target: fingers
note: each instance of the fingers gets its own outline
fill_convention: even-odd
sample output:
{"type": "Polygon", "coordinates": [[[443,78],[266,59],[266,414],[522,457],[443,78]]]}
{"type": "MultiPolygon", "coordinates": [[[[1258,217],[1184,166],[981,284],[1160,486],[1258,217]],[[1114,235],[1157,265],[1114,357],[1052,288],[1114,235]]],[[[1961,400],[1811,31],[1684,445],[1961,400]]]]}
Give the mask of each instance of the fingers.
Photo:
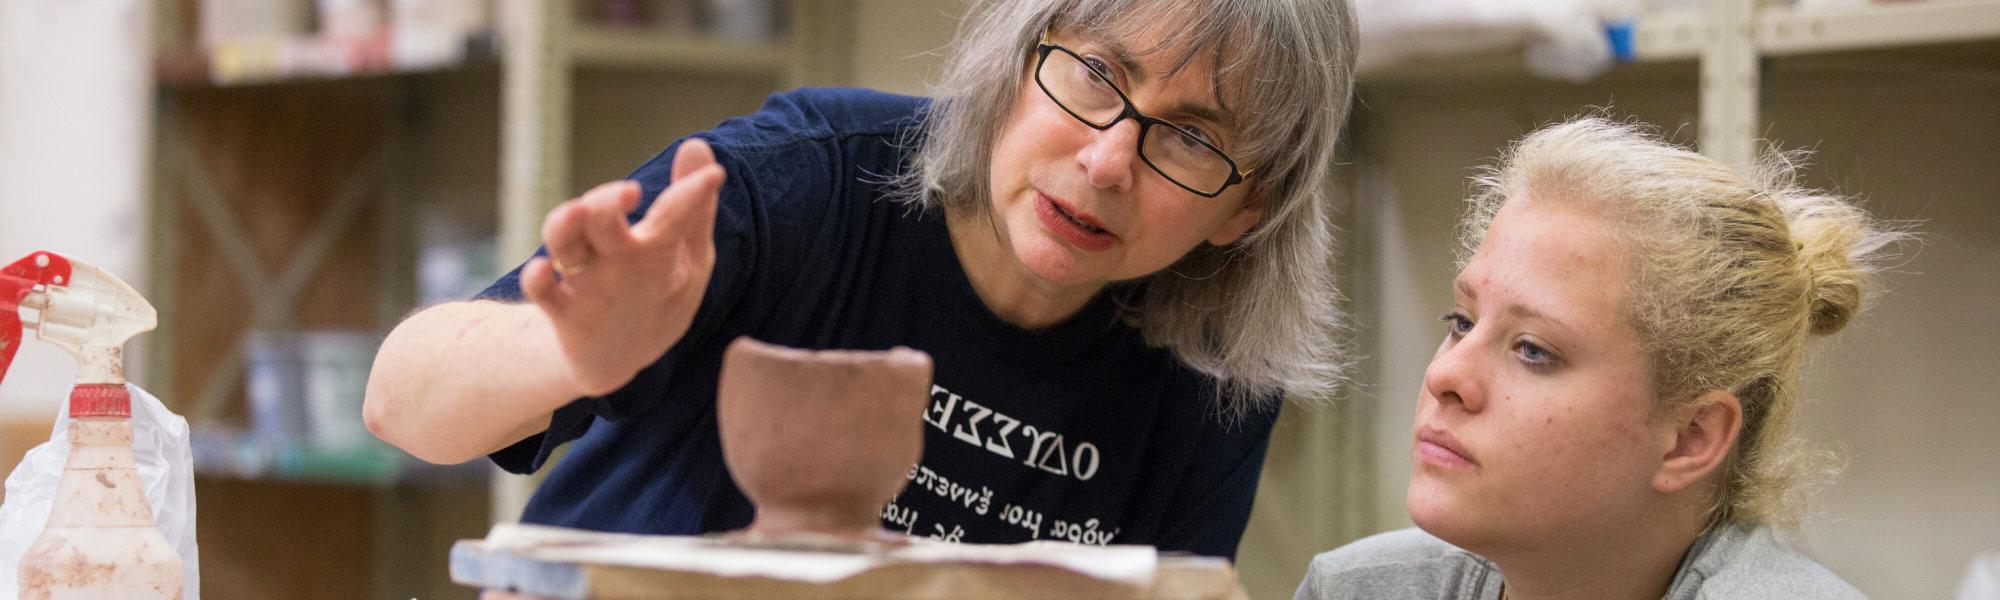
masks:
{"type": "MultiPolygon", "coordinates": [[[[716,217],[718,209],[720,188],[726,180],[726,171],[717,164],[705,172],[712,173],[711,181],[705,182],[703,186],[689,193],[697,195],[690,204],[685,233],[687,241],[712,248],[716,217]]],[[[703,175],[697,174],[697,180],[703,175]]]]}
{"type": "Polygon", "coordinates": [[[715,160],[713,150],[705,140],[695,137],[690,137],[682,141],[675,154],[671,184],[657,196],[642,220],[633,227],[635,235],[642,241],[656,240],[662,236],[712,235],[715,200],[724,177],[722,168],[715,160]],[[700,228],[705,234],[676,231],[683,227],[700,228]]]}
{"type": "Polygon", "coordinates": [[[725,179],[725,172],[721,166],[711,163],[684,177],[679,177],[655,199],[646,216],[632,228],[635,236],[642,244],[663,238],[662,237],[695,241],[712,238],[719,190],[725,179]]]}
{"type": "Polygon", "coordinates": [[[705,166],[716,163],[712,149],[705,140],[697,137],[687,137],[677,150],[672,169],[672,180],[678,181],[692,174],[705,166]]]}
{"type": "Polygon", "coordinates": [[[526,297],[549,313],[551,317],[560,317],[567,314],[570,300],[568,293],[558,282],[554,268],[549,259],[542,257],[532,258],[523,268],[520,277],[520,287],[526,297]]]}
{"type": "MultiPolygon", "coordinates": [[[[632,236],[626,217],[637,205],[640,192],[638,183],[631,181],[621,181],[599,186],[580,199],[587,210],[584,228],[592,251],[592,258],[608,256],[621,256],[631,244],[632,236]]],[[[565,263],[566,266],[581,267],[582,263],[565,263]]]]}
{"type": "Polygon", "coordinates": [[[636,181],[616,181],[597,186],[579,197],[561,204],[549,214],[544,223],[543,236],[550,257],[564,268],[559,271],[565,276],[578,273],[597,257],[621,255],[631,245],[632,237],[625,216],[637,207],[640,192],[636,181]]]}
{"type": "Polygon", "coordinates": [[[602,184],[551,211],[544,224],[543,236],[554,272],[563,278],[580,273],[595,259],[621,256],[636,243],[669,238],[681,243],[712,243],[716,205],[725,174],[707,141],[690,137],[683,141],[675,152],[672,183],[658,196],[638,223],[628,225],[627,215],[637,209],[642,188],[634,181],[620,181],[602,184]]]}
{"type": "Polygon", "coordinates": [[[616,197],[617,213],[622,217],[630,214],[637,208],[641,198],[642,188],[637,181],[627,179],[620,182],[628,185],[620,190],[616,197]]]}
{"type": "Polygon", "coordinates": [[[586,264],[590,257],[590,248],[584,228],[586,211],[577,199],[558,205],[544,220],[542,236],[550,258],[557,263],[572,267],[586,264]]]}

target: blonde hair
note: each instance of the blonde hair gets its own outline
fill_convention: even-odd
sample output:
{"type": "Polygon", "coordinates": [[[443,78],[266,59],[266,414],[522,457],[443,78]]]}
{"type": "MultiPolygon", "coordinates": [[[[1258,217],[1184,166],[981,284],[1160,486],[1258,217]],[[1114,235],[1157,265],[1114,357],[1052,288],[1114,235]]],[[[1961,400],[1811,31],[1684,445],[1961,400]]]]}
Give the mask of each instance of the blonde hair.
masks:
{"type": "Polygon", "coordinates": [[[974,0],[951,47],[942,80],[932,87],[938,96],[911,143],[917,147],[911,168],[892,181],[900,201],[922,208],[942,207],[952,214],[987,214],[991,204],[988,176],[991,148],[1023,84],[1022,69],[1039,36],[1048,28],[1124,38],[1163,22],[1179,24],[1173,36],[1139,52],[1168,52],[1178,70],[1207,55],[1217,60],[1217,89],[1256,90],[1240,97],[1238,132],[1245,144],[1231,152],[1243,169],[1256,169],[1246,180],[1249,202],[1262,202],[1264,219],[1242,239],[1223,248],[1203,244],[1161,272],[1113,287],[1112,293],[1148,343],[1171,349],[1182,363],[1215,379],[1220,409],[1234,415],[1282,393],[1313,400],[1330,396],[1347,374],[1346,352],[1340,341],[1344,324],[1332,270],[1334,252],[1331,168],[1337,135],[1346,118],[1352,93],[1356,29],[1345,0],[974,0]]]}
{"type": "Polygon", "coordinates": [[[1831,477],[1830,454],[1806,445],[1794,436],[1801,369],[1808,337],[1839,332],[1861,309],[1883,247],[1909,235],[1879,226],[1869,215],[1842,197],[1801,187],[1794,181],[1804,155],[1771,150],[1756,166],[1742,171],[1665,142],[1644,126],[1590,116],[1542,128],[1511,146],[1496,166],[1478,177],[1461,238],[1461,265],[1479,245],[1494,216],[1509,199],[1525,193],[1536,199],[1586,204],[1617,225],[1619,238],[1632,256],[1632,279],[1626,292],[1628,317],[1650,354],[1654,388],[1664,409],[1681,408],[1708,390],[1726,390],[1738,396],[1743,412],[1742,434],[1724,466],[1711,517],[1715,520],[1795,526],[1803,513],[1806,491],[1831,477]]]}

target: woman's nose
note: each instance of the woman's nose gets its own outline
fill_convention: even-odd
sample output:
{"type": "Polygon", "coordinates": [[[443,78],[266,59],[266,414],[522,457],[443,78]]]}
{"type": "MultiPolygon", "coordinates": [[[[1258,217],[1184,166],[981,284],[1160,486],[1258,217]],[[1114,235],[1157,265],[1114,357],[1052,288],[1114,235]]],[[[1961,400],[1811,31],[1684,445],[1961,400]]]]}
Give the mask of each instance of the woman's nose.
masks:
{"type": "Polygon", "coordinates": [[[1095,132],[1088,143],[1079,150],[1078,160],[1084,169],[1091,185],[1102,189],[1123,190],[1130,187],[1136,165],[1140,124],[1134,120],[1126,119],[1105,130],[1095,132]]]}
{"type": "Polygon", "coordinates": [[[1468,412],[1478,412],[1483,410],[1485,400],[1477,357],[1477,347],[1469,336],[1448,341],[1442,346],[1425,371],[1423,384],[1426,392],[1442,406],[1456,404],[1468,412]]]}

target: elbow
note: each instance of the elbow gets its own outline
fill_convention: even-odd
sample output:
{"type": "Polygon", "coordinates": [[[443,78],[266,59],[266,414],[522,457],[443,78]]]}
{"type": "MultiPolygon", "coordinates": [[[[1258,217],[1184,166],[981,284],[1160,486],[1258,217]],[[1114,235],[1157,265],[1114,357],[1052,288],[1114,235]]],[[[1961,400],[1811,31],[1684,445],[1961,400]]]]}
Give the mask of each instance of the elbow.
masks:
{"type": "Polygon", "coordinates": [[[418,459],[436,465],[458,465],[484,456],[478,453],[459,450],[418,445],[400,446],[405,452],[418,459]]]}
{"type": "Polygon", "coordinates": [[[378,439],[400,448],[404,446],[393,425],[393,419],[387,406],[388,403],[376,389],[375,382],[371,380],[364,398],[361,417],[367,430],[378,439]]]}
{"type": "Polygon", "coordinates": [[[364,422],[367,428],[374,436],[419,460],[438,465],[450,465],[463,463],[478,457],[478,454],[452,448],[437,442],[438,436],[426,436],[407,431],[399,425],[394,418],[386,415],[379,405],[371,401],[364,409],[364,422]]]}
{"type": "Polygon", "coordinates": [[[367,431],[380,440],[412,454],[417,454],[409,445],[410,440],[404,436],[400,425],[403,415],[400,415],[396,381],[399,375],[396,332],[392,331],[377,352],[364,388],[362,408],[360,417],[367,431]]]}
{"type": "Polygon", "coordinates": [[[411,422],[409,415],[402,414],[395,408],[399,405],[387,390],[379,389],[379,381],[371,378],[364,399],[361,417],[366,428],[372,435],[414,457],[429,463],[443,465],[458,464],[477,458],[479,454],[451,447],[446,442],[446,436],[434,435],[425,435],[420,426],[411,422]]]}
{"type": "Polygon", "coordinates": [[[392,402],[383,391],[378,389],[379,378],[371,378],[364,397],[361,417],[366,429],[375,437],[412,455],[433,463],[424,455],[429,454],[411,445],[412,439],[402,435],[395,412],[391,407],[392,402]]]}
{"type": "Polygon", "coordinates": [[[418,405],[428,393],[421,384],[422,379],[409,371],[411,349],[405,347],[403,332],[410,323],[406,322],[392,331],[377,353],[364,393],[361,418],[367,430],[375,437],[418,459],[435,464],[458,464],[479,456],[450,447],[450,436],[438,434],[425,407],[418,405]]]}
{"type": "Polygon", "coordinates": [[[437,451],[416,446],[404,447],[405,452],[418,459],[436,465],[458,465],[478,458],[483,455],[470,453],[443,451],[437,451]]]}

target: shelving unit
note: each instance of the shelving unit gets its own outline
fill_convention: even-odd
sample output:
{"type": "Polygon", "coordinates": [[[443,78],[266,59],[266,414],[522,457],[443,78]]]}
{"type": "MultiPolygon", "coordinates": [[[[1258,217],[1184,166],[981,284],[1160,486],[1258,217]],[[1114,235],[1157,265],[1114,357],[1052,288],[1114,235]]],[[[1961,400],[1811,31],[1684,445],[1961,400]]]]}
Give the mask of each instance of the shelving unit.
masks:
{"type": "Polygon", "coordinates": [[[795,86],[839,84],[847,81],[852,68],[844,63],[852,32],[850,0],[797,0],[787,3],[792,30],[781,40],[760,42],[725,40],[711,36],[689,37],[610,28],[578,22],[569,6],[559,3],[504,3],[500,17],[505,40],[503,96],[503,203],[501,223],[502,255],[527,256],[536,246],[541,214],[569,196],[577,99],[574,93],[581,70],[612,69],[637,76],[670,73],[770,78],[772,91],[795,86]]]}
{"type": "Polygon", "coordinates": [[[434,465],[417,460],[386,444],[375,441],[336,447],[321,446],[305,441],[280,442],[261,438],[249,431],[206,429],[194,431],[196,472],[203,477],[247,481],[286,481],[307,484],[337,485],[384,489],[400,486],[466,485],[482,483],[487,472],[478,464],[434,465]]]}
{"type": "Polygon", "coordinates": [[[1503,53],[1424,59],[1361,74],[1363,85],[1443,93],[1579,89],[1604,85],[1653,84],[1686,86],[1701,96],[1701,147],[1725,162],[1740,163],[1753,159],[1759,121],[1758,112],[1766,68],[1795,66],[1820,71],[1864,70],[1907,71],[1918,60],[1959,64],[1976,71],[2000,64],[2000,0],[1911,0],[1836,7],[1760,6],[1756,0],[1710,0],[1702,10],[1673,10],[1641,15],[1633,20],[1634,57],[1585,85],[1534,80],[1527,74],[1519,55],[1503,53]]]}
{"type": "Polygon", "coordinates": [[[2000,40],[2000,2],[1989,0],[1935,0],[1836,7],[1756,6],[1752,0],[1710,0],[1707,11],[1680,11],[1641,17],[1637,23],[1637,53],[1639,60],[1658,61],[1698,58],[1701,64],[1702,144],[1704,151],[1725,162],[1744,164],[1755,159],[1761,61],[1773,58],[2000,40]]]}
{"type": "MultiPolygon", "coordinates": [[[[1750,34],[1760,55],[1771,56],[1944,44],[2000,38],[2000,3],[1992,0],[1927,0],[1829,8],[1768,7],[1755,11],[1750,34]]],[[[1637,53],[1642,60],[1692,59],[1699,56],[1701,48],[1719,34],[1720,27],[1710,22],[1702,11],[1675,11],[1644,16],[1637,23],[1637,53]]]]}
{"type": "MultiPolygon", "coordinates": [[[[847,81],[852,67],[846,64],[853,32],[851,0],[794,0],[786,4],[791,28],[780,41],[748,42],[705,37],[683,38],[606,28],[577,22],[574,13],[561,3],[523,2],[504,4],[500,20],[507,43],[504,50],[500,249],[503,265],[530,255],[539,245],[541,217],[556,204],[580,191],[574,173],[573,159],[591,149],[575,138],[582,117],[577,89],[592,74],[640,79],[675,76],[691,87],[715,86],[728,89],[716,95],[734,95],[753,89],[752,96],[797,86],[838,84],[847,81]]],[[[671,97],[695,105],[688,115],[669,115],[659,131],[628,152],[607,153],[625,156],[622,170],[637,166],[647,152],[726,117],[753,111],[756,104],[718,103],[708,95],[683,93],[671,97]]],[[[495,469],[492,488],[494,520],[516,520],[539,479],[508,474],[495,469]]]]}
{"type": "MultiPolygon", "coordinates": [[[[851,27],[842,0],[794,0],[780,38],[758,42],[604,27],[576,20],[574,2],[495,0],[496,35],[463,62],[405,68],[385,64],[347,72],[264,70],[219,77],[209,60],[168,44],[161,48],[148,290],[162,316],[145,372],[150,385],[198,424],[230,423],[241,419],[243,370],[239,332],[249,328],[338,328],[383,332],[417,305],[418,211],[439,208],[500,241],[496,264],[509,267],[536,248],[542,214],[585,182],[621,174],[673,139],[754,109],[764,94],[797,85],[844,83],[851,27]]],[[[311,588],[321,597],[442,597],[458,593],[443,576],[444,549],[451,539],[477,536],[492,519],[515,519],[533,483],[474,463],[451,467],[426,466],[385,447],[342,451],[250,438],[215,441],[237,454],[196,461],[202,499],[205,586],[220,595],[254,597],[311,588]],[[271,561],[304,555],[317,560],[279,565],[271,561]],[[272,526],[326,532],[304,537],[272,526]]],[[[188,27],[191,0],[161,9],[162,27],[188,27]]]]}
{"type": "MultiPolygon", "coordinates": [[[[408,217],[409,198],[388,199],[407,178],[391,171],[413,159],[412,115],[437,109],[419,106],[420,78],[500,63],[501,127],[498,221],[503,257],[525,257],[535,246],[541,214],[571,193],[570,173],[576,153],[570,142],[579,117],[573,90],[581,72],[596,70],[638,77],[727,77],[769,81],[765,90],[846,80],[843,39],[851,33],[838,2],[791,2],[787,21],[797,25],[780,40],[756,41],[608,27],[578,21],[568,2],[498,2],[503,54],[494,56],[472,51],[465,62],[407,68],[383,63],[345,72],[269,69],[223,74],[199,53],[170,48],[160,57],[161,88],[154,237],[152,294],[163,299],[163,315],[201,316],[203,299],[219,284],[244,290],[249,303],[224,310],[254,326],[279,329],[300,326],[303,297],[330,290],[307,288],[326,275],[336,247],[374,219],[383,253],[372,267],[374,283],[354,287],[375,292],[376,316],[347,326],[366,328],[391,326],[415,301],[408,273],[415,259],[408,228],[388,223],[408,217]],[[181,107],[189,102],[249,104],[240,94],[283,100],[331,95],[371,104],[369,122],[340,127],[366,138],[364,155],[334,167],[351,172],[317,211],[294,211],[299,231],[283,236],[292,243],[282,260],[270,260],[268,223],[246,222],[244,211],[265,207],[280,197],[231,198],[211,175],[211,165],[196,148],[210,148],[215,141],[193,139],[181,107]],[[187,271],[192,258],[206,275],[201,282],[174,275],[187,271]],[[198,258],[180,251],[194,241],[198,258]],[[184,220],[198,223],[191,232],[176,224],[184,220]]],[[[188,352],[150,352],[150,378],[162,389],[179,390],[182,411],[203,422],[228,413],[244,375],[239,342],[191,349],[206,358],[197,369],[184,364],[188,352]]],[[[161,339],[182,339],[183,319],[163,318],[161,339]]],[[[714,119],[755,109],[754,103],[717,115],[697,115],[693,120],[714,119]]],[[[661,144],[684,132],[660,132],[661,144]]],[[[161,22],[184,21],[170,11],[161,22]]],[[[299,140],[274,140],[277,145],[297,144],[299,140]]]]}
{"type": "Polygon", "coordinates": [[[692,71],[710,71],[771,76],[783,76],[790,63],[790,48],[776,43],[733,41],[710,36],[662,38],[659,33],[579,25],[573,36],[572,51],[576,64],[585,66],[692,71]]]}
{"type": "MultiPolygon", "coordinates": [[[[148,294],[161,313],[148,379],[198,428],[242,421],[243,332],[250,329],[333,328],[375,332],[407,311],[414,302],[414,282],[404,269],[415,249],[399,215],[416,195],[406,187],[415,86],[431,75],[372,74],[354,77],[276,78],[245,85],[172,84],[158,91],[154,206],[151,217],[153,274],[148,294]]],[[[256,439],[263,460],[236,461],[205,454],[196,463],[205,589],[218,596],[269,597],[305,588],[329,597],[430,595],[424,565],[430,533],[463,530],[429,502],[436,497],[484,500],[482,480],[419,470],[396,454],[339,453],[295,443],[256,439]],[[286,557],[311,556],[314,560],[284,563],[286,557]]]]}

